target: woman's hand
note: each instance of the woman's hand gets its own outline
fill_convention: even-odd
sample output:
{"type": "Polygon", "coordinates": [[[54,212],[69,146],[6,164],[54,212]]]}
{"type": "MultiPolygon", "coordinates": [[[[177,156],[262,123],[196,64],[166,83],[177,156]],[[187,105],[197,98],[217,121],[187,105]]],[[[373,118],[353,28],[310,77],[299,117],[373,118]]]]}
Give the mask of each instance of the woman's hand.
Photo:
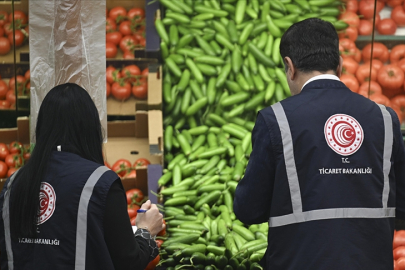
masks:
{"type": "Polygon", "coordinates": [[[163,216],[159,211],[156,205],[152,204],[150,200],[149,200],[142,204],[142,205],[140,209],[147,210],[146,212],[142,213],[138,213],[136,219],[136,223],[137,227],[143,229],[147,229],[150,233],[152,237],[157,235],[159,232],[165,228],[165,226],[163,222],[163,216]]]}

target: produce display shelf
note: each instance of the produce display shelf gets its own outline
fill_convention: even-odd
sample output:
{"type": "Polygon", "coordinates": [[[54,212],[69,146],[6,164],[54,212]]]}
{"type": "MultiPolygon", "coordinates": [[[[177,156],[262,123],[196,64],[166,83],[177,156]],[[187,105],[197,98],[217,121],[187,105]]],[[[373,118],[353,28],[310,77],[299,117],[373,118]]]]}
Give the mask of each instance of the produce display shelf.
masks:
{"type": "MultiPolygon", "coordinates": [[[[405,36],[389,35],[375,35],[374,40],[376,42],[380,42],[384,44],[389,48],[391,48],[397,45],[405,43],[405,36]]],[[[359,36],[356,41],[356,44],[359,49],[363,49],[366,45],[371,43],[372,37],[373,36],[359,36]]]]}

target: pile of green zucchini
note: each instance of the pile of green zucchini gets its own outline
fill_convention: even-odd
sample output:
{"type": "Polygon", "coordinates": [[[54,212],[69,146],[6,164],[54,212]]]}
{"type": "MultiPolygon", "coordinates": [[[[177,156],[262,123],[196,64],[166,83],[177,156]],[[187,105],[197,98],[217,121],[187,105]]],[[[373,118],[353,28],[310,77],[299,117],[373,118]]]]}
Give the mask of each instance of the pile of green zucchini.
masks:
{"type": "Polygon", "coordinates": [[[233,196],[238,182],[243,176],[252,149],[251,134],[258,111],[288,97],[290,94],[279,49],[282,33],[294,23],[314,16],[332,22],[337,30],[344,30],[349,25],[337,19],[343,2],[336,0],[158,0],[164,9],[164,19],[156,19],[156,29],[161,38],[161,51],[164,64],[163,84],[164,142],[166,167],[159,181],[163,201],[168,234],[161,250],[161,265],[175,269],[261,269],[258,263],[267,248],[267,224],[246,226],[238,220],[233,212],[233,196]]]}

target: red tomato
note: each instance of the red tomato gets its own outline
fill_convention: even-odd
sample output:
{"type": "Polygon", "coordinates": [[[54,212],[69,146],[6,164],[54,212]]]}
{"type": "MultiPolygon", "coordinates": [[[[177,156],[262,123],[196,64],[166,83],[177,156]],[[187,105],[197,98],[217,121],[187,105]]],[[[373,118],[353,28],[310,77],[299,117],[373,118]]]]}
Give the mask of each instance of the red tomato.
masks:
{"type": "Polygon", "coordinates": [[[5,159],[5,163],[6,163],[8,167],[18,167],[22,166],[23,162],[22,157],[17,154],[8,154],[5,159]]]}
{"type": "Polygon", "coordinates": [[[2,10],[0,12],[0,27],[5,25],[8,21],[8,13],[6,11],[2,10]]]}
{"type": "Polygon", "coordinates": [[[340,14],[339,19],[345,21],[349,26],[357,28],[359,24],[359,19],[358,15],[354,12],[350,11],[347,11],[340,14]]]}
{"type": "MultiPolygon", "coordinates": [[[[130,219],[134,218],[134,216],[135,218],[137,214],[137,210],[130,208],[127,209],[127,210],[129,218],[130,219]]],[[[138,207],[139,209],[139,206],[138,207]]]]}
{"type": "Polygon", "coordinates": [[[392,10],[391,14],[391,18],[397,25],[398,26],[405,26],[405,10],[403,6],[397,6],[392,10]]]}
{"type": "Polygon", "coordinates": [[[11,45],[9,39],[5,37],[0,37],[0,55],[5,55],[9,53],[11,49],[11,45]]]}
{"type": "Polygon", "coordinates": [[[155,240],[158,247],[159,248],[160,248],[164,241],[161,239],[157,239],[155,240]]]}
{"type": "Polygon", "coordinates": [[[381,20],[381,18],[380,14],[376,14],[375,18],[375,22],[373,19],[369,19],[370,22],[375,23],[375,25],[378,25],[381,20]]]}
{"type": "Polygon", "coordinates": [[[401,68],[404,72],[405,74],[405,57],[403,60],[402,58],[399,62],[395,63],[397,66],[401,68]]]}
{"type": "Polygon", "coordinates": [[[360,65],[356,72],[356,76],[360,84],[364,83],[362,82],[372,81],[376,81],[377,77],[377,70],[372,67],[371,68],[371,75],[370,72],[370,66],[364,65],[360,65]]]}
{"type": "Polygon", "coordinates": [[[146,76],[146,78],[149,74],[149,69],[148,68],[144,68],[146,69],[142,70],[141,75],[146,76]]]}
{"type": "Polygon", "coordinates": [[[398,260],[401,257],[405,257],[405,246],[400,246],[398,247],[393,250],[393,254],[394,260],[398,260]]]}
{"type": "Polygon", "coordinates": [[[133,52],[127,51],[125,53],[124,51],[123,58],[126,59],[135,59],[135,56],[133,52]]]}
{"type": "Polygon", "coordinates": [[[145,269],[146,270],[154,270],[159,262],[160,260],[160,256],[159,254],[150,262],[149,263],[145,269]]]}
{"type": "Polygon", "coordinates": [[[109,97],[111,93],[111,87],[109,83],[106,83],[106,97],[109,97]]]}
{"type": "Polygon", "coordinates": [[[5,100],[0,100],[0,108],[3,109],[9,109],[11,105],[9,101],[5,100]]]}
{"type": "Polygon", "coordinates": [[[121,77],[125,79],[125,80],[129,82],[133,82],[137,81],[139,75],[141,75],[141,71],[139,67],[135,65],[127,65],[129,66],[125,66],[121,71],[121,77]]]}
{"type": "Polygon", "coordinates": [[[381,104],[389,107],[391,105],[390,102],[389,98],[387,96],[380,94],[374,94],[369,97],[369,99],[377,103],[377,104],[381,104]]]}
{"type": "Polygon", "coordinates": [[[114,43],[106,42],[106,57],[109,58],[115,58],[117,54],[118,50],[116,45],[114,43]]]}
{"type": "Polygon", "coordinates": [[[1,25],[0,28],[0,37],[3,37],[5,33],[5,31],[3,27],[1,25]]]}
{"type": "Polygon", "coordinates": [[[357,62],[352,58],[344,58],[343,63],[343,74],[349,73],[350,74],[355,74],[359,66],[358,62],[357,62]]]}
{"type": "Polygon", "coordinates": [[[118,46],[122,38],[122,34],[119,32],[110,32],[106,34],[106,42],[108,42],[116,45],[117,46],[118,46]]]}
{"type": "Polygon", "coordinates": [[[391,64],[397,63],[400,60],[404,58],[405,58],[405,45],[403,44],[398,45],[394,46],[391,50],[390,56],[390,60],[391,64]]]}
{"type": "Polygon", "coordinates": [[[375,81],[371,81],[369,82],[365,82],[360,85],[358,92],[359,94],[364,96],[368,98],[370,96],[376,94],[382,94],[382,89],[380,85],[376,82],[375,81]]]}
{"type": "Polygon", "coordinates": [[[8,92],[8,87],[6,83],[2,80],[0,78],[0,100],[2,100],[6,98],[7,90],[8,92]]]}
{"type": "Polygon", "coordinates": [[[398,66],[394,65],[386,65],[381,68],[378,74],[378,81],[382,88],[391,90],[400,88],[403,86],[404,82],[404,73],[398,66]]]}
{"type": "Polygon", "coordinates": [[[399,270],[397,261],[395,259],[394,262],[394,270],[399,270]]]}
{"type": "Polygon", "coordinates": [[[7,35],[7,36],[11,33],[13,33],[13,28],[11,23],[6,23],[4,26],[5,35],[7,35]]]}
{"type": "Polygon", "coordinates": [[[17,168],[11,167],[13,168],[9,168],[7,175],[7,177],[10,177],[16,170],[17,172],[17,168]]]}
{"type": "Polygon", "coordinates": [[[405,257],[402,257],[400,258],[396,261],[397,267],[398,270],[405,270],[405,257]]]}
{"type": "Polygon", "coordinates": [[[16,98],[14,90],[9,90],[6,95],[6,99],[11,105],[15,104],[16,100],[16,98]]]}
{"type": "Polygon", "coordinates": [[[8,168],[8,167],[5,162],[1,161],[0,162],[0,179],[3,178],[5,178],[7,176],[8,168]]]}
{"type": "MultiPolygon", "coordinates": [[[[383,65],[383,64],[380,60],[376,59],[372,59],[371,63],[372,67],[376,69],[377,71],[378,72],[383,65]]],[[[370,63],[370,60],[369,60],[365,62],[364,65],[368,65],[369,67],[370,63]]]]}
{"type": "Polygon", "coordinates": [[[136,204],[128,204],[127,207],[128,209],[132,209],[136,211],[141,208],[140,207],[140,206],[136,204]]]}
{"type": "Polygon", "coordinates": [[[110,66],[106,68],[106,79],[109,84],[113,84],[113,83],[118,81],[121,77],[119,70],[117,70],[112,66],[110,66]]]}
{"type": "Polygon", "coordinates": [[[9,150],[6,144],[2,143],[0,143],[0,160],[3,160],[4,161],[6,157],[6,156],[10,154],[9,150]]]}
{"type": "Polygon", "coordinates": [[[24,77],[26,80],[30,80],[30,70],[27,70],[25,74],[24,73],[24,77]]]}
{"type": "Polygon", "coordinates": [[[124,52],[129,51],[133,51],[136,47],[136,41],[134,37],[130,35],[127,35],[122,38],[120,42],[120,49],[124,52]]]}
{"type": "Polygon", "coordinates": [[[163,220],[163,224],[165,225],[165,228],[160,231],[157,235],[158,236],[162,236],[166,235],[166,222],[167,221],[163,220]]]}
{"type": "Polygon", "coordinates": [[[144,38],[142,34],[136,33],[134,33],[133,36],[135,39],[137,44],[139,44],[140,40],[144,38]]]}
{"type": "MultiPolygon", "coordinates": [[[[393,249],[394,249],[400,246],[405,246],[405,230],[400,230],[395,233],[393,241],[393,249]]],[[[400,104],[404,105],[405,96],[401,96],[401,100],[400,104]]],[[[394,98],[392,102],[394,103],[392,104],[396,104],[398,105],[394,99],[396,98],[394,98]]]]}
{"type": "Polygon", "coordinates": [[[142,84],[137,84],[133,85],[132,89],[132,93],[136,98],[141,99],[145,99],[147,98],[148,88],[146,83],[140,83],[142,84]]]}
{"type": "Polygon", "coordinates": [[[114,20],[110,18],[107,18],[106,21],[106,32],[109,33],[107,32],[112,32],[116,30],[117,28],[117,26],[114,20]]]}
{"type": "Polygon", "coordinates": [[[387,3],[388,6],[393,7],[400,6],[402,5],[404,0],[388,0],[387,3]]]}
{"type": "MultiPolygon", "coordinates": [[[[374,14],[374,10],[375,4],[374,6],[374,1],[366,0],[361,0],[359,3],[359,13],[361,16],[362,14],[364,19],[372,19],[374,14]]],[[[377,5],[376,9],[378,14],[384,7],[384,3],[377,1],[377,5]]]]}
{"type": "Polygon", "coordinates": [[[382,35],[394,35],[397,29],[397,26],[394,20],[389,18],[385,18],[387,19],[382,19],[377,26],[378,33],[382,35]]]}
{"type": "Polygon", "coordinates": [[[359,26],[358,29],[358,34],[361,35],[371,35],[372,33],[373,27],[373,23],[371,21],[365,20],[360,20],[359,26]]]}
{"type": "Polygon", "coordinates": [[[339,39],[347,38],[353,41],[356,41],[358,36],[358,31],[357,27],[355,27],[351,26],[344,30],[339,34],[339,39]]]}
{"type": "Polygon", "coordinates": [[[366,61],[371,59],[371,58],[375,59],[374,58],[378,59],[383,63],[387,62],[389,58],[389,52],[387,47],[383,44],[378,42],[374,42],[373,51],[373,57],[371,57],[371,49],[372,45],[371,43],[366,45],[363,49],[362,52],[363,61],[366,62],[366,61]]]}
{"type": "Polygon", "coordinates": [[[10,90],[14,90],[15,88],[15,83],[17,80],[17,90],[19,94],[23,89],[25,84],[25,77],[21,75],[17,75],[17,76],[10,78],[9,83],[9,88],[10,90]]]}
{"type": "Polygon", "coordinates": [[[358,81],[354,75],[348,74],[342,74],[340,78],[340,79],[351,91],[356,92],[357,92],[359,88],[359,84],[358,81]]]}
{"type": "Polygon", "coordinates": [[[14,37],[16,44],[15,45],[16,47],[20,47],[24,42],[25,37],[21,30],[15,30],[15,35],[12,34],[14,33],[9,34],[8,37],[9,40],[11,45],[15,44],[14,43],[14,37]]]}
{"type": "MultiPolygon", "coordinates": [[[[27,24],[28,22],[28,18],[24,12],[17,10],[15,10],[14,13],[14,20],[16,23],[17,28],[21,27],[22,26],[27,24]]],[[[9,22],[13,22],[13,15],[11,12],[9,15],[9,22]]]]}
{"type": "Polygon", "coordinates": [[[356,13],[357,13],[358,9],[358,0],[346,0],[345,3],[345,10],[350,11],[356,13]]]}
{"type": "Polygon", "coordinates": [[[128,99],[131,95],[131,87],[130,83],[126,82],[125,82],[121,84],[117,82],[116,82],[112,84],[112,95],[118,100],[124,100],[128,99]]]}
{"type": "Polygon", "coordinates": [[[131,170],[123,177],[126,178],[136,178],[136,170],[131,170]]]}
{"type": "Polygon", "coordinates": [[[119,159],[113,164],[112,169],[115,172],[120,176],[122,177],[126,174],[128,169],[131,167],[131,163],[128,160],[124,159],[119,159]]]}
{"type": "Polygon", "coordinates": [[[14,141],[9,144],[9,150],[10,154],[14,154],[21,153],[21,149],[23,149],[23,145],[20,142],[14,141]]]}
{"type": "Polygon", "coordinates": [[[23,155],[24,161],[26,161],[30,159],[31,155],[31,153],[29,152],[25,152],[23,155]]]}
{"type": "Polygon", "coordinates": [[[126,9],[120,6],[118,6],[113,8],[112,8],[109,13],[109,17],[115,21],[117,23],[122,22],[120,21],[124,20],[127,15],[127,13],[126,9]]]}
{"type": "Polygon", "coordinates": [[[351,57],[356,61],[359,62],[361,62],[362,56],[362,52],[357,48],[356,47],[355,54],[354,56],[351,57]]]}
{"type": "Polygon", "coordinates": [[[146,47],[146,39],[143,37],[141,37],[138,42],[139,42],[139,46],[142,47],[146,47]]]}
{"type": "Polygon", "coordinates": [[[133,8],[129,10],[127,14],[128,18],[132,21],[138,22],[138,23],[142,21],[143,20],[145,16],[145,12],[144,9],[138,8],[133,8]]]}
{"type": "Polygon", "coordinates": [[[140,189],[134,188],[127,191],[126,192],[127,204],[130,205],[131,205],[142,202],[142,201],[144,198],[143,192],[140,189]]]}
{"type": "Polygon", "coordinates": [[[124,21],[120,23],[119,28],[120,33],[124,36],[129,35],[131,35],[133,31],[133,29],[130,21],[124,21]]]}
{"type": "Polygon", "coordinates": [[[150,164],[151,164],[150,161],[144,158],[140,158],[138,159],[134,162],[133,167],[137,169],[137,168],[146,166],[150,164]]]}
{"type": "MultiPolygon", "coordinates": [[[[405,115],[405,95],[398,95],[393,98],[390,100],[392,107],[396,106],[399,110],[399,117],[403,119],[405,115]]],[[[397,236],[396,234],[394,235],[393,246],[394,249],[399,246],[405,246],[405,231],[399,231],[397,232],[402,232],[397,236]]]]}
{"type": "Polygon", "coordinates": [[[136,226],[136,216],[132,218],[131,217],[130,222],[132,226],[136,226]]]}
{"type": "Polygon", "coordinates": [[[345,38],[339,40],[339,48],[341,55],[343,58],[348,57],[354,58],[354,56],[356,53],[356,48],[357,50],[356,44],[352,40],[345,38]]]}

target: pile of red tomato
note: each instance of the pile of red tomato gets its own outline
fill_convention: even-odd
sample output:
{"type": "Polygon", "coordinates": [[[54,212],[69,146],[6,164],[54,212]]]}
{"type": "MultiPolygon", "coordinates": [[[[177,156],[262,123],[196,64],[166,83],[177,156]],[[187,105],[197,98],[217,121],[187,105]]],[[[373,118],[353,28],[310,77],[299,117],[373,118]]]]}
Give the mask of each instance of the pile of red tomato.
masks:
{"type": "Polygon", "coordinates": [[[0,179],[4,178],[9,177],[19,168],[24,165],[24,164],[30,157],[30,150],[29,146],[23,146],[19,141],[14,141],[9,144],[0,143],[0,179]]]}
{"type": "Polygon", "coordinates": [[[106,161],[105,162],[105,166],[106,166],[115,172],[122,178],[136,178],[136,169],[147,166],[147,165],[151,164],[150,161],[144,158],[138,158],[132,165],[129,160],[125,159],[120,159],[115,162],[112,166],[106,161]]]}
{"type": "Polygon", "coordinates": [[[0,78],[0,110],[12,109],[15,108],[16,99],[15,92],[15,88],[17,88],[17,92],[19,96],[22,95],[29,95],[30,83],[30,71],[28,70],[24,76],[18,75],[9,79],[8,83],[0,78]]]}
{"type": "Polygon", "coordinates": [[[149,72],[148,67],[141,71],[139,67],[135,65],[127,65],[120,70],[112,66],[107,67],[106,72],[106,79],[107,83],[106,94],[108,98],[111,94],[117,100],[123,101],[131,97],[131,95],[138,99],[146,99],[148,91],[147,79],[149,72]]]}
{"type": "Polygon", "coordinates": [[[346,37],[349,36],[355,36],[357,39],[357,35],[372,35],[373,26],[374,8],[376,7],[376,14],[375,23],[377,32],[381,35],[394,35],[398,26],[405,26],[405,4],[404,0],[378,0],[375,7],[374,0],[345,0],[345,12],[339,18],[346,21],[350,26],[345,32],[346,37]],[[390,18],[381,19],[379,12],[386,6],[391,7],[392,9],[390,18]]]}
{"type": "Polygon", "coordinates": [[[393,248],[394,266],[394,270],[405,270],[405,230],[400,230],[398,231],[394,231],[393,248]]]}
{"type": "Polygon", "coordinates": [[[110,10],[106,9],[106,14],[107,18],[106,23],[106,58],[115,58],[118,52],[118,48],[122,51],[124,59],[131,59],[135,58],[134,51],[137,48],[143,48],[146,46],[145,33],[145,11],[141,8],[133,8],[127,11],[126,9],[121,6],[117,6],[110,10]]]}
{"type": "Polygon", "coordinates": [[[405,73],[405,45],[401,44],[393,47],[390,52],[384,44],[378,42],[374,42],[373,47],[373,59],[371,59],[371,43],[365,46],[362,51],[358,49],[353,41],[346,38],[340,39],[340,47],[341,55],[344,59],[343,64],[343,74],[340,79],[354,92],[356,92],[380,104],[391,107],[396,111],[400,121],[405,120],[405,93],[404,89],[405,73]],[[371,62],[371,73],[370,70],[370,60],[371,62]]]}
{"type": "Polygon", "coordinates": [[[0,10],[0,55],[5,55],[9,53],[13,45],[15,39],[15,46],[18,47],[23,45],[26,40],[27,42],[29,33],[28,26],[28,17],[24,12],[17,10],[14,11],[15,31],[15,37],[13,37],[13,28],[12,24],[13,20],[13,14],[11,13],[9,14],[5,11],[0,10]]]}

